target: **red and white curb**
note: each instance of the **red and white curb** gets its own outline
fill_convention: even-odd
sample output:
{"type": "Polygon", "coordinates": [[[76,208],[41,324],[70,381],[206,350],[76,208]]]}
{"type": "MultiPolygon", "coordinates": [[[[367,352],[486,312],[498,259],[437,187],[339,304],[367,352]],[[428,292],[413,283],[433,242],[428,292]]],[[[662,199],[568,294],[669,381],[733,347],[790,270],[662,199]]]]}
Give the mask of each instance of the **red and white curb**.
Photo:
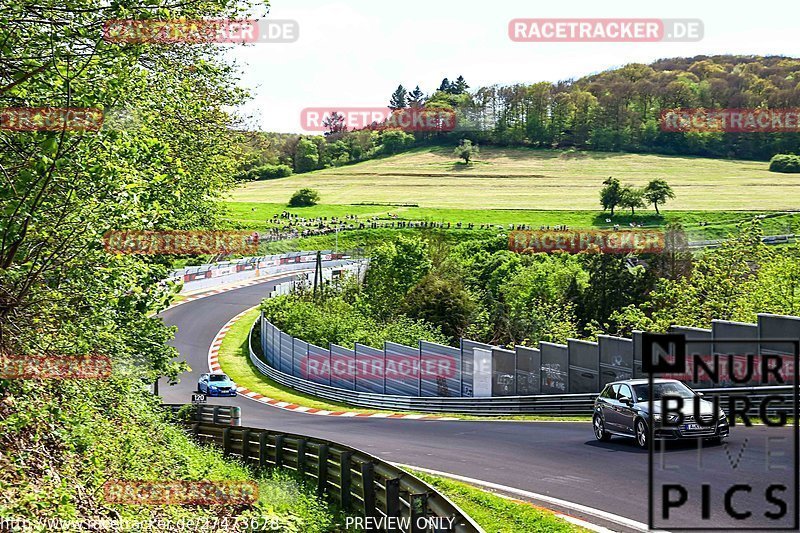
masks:
{"type": "Polygon", "coordinates": [[[184,300],[170,305],[163,312],[184,304],[200,299],[222,293],[266,282],[285,277],[285,274],[279,274],[255,279],[224,286],[220,288],[201,292],[187,296],[184,300]]]}
{"type": "MultiPolygon", "coordinates": [[[[266,405],[286,410],[313,415],[362,418],[409,419],[414,420],[444,420],[448,421],[461,420],[457,418],[432,415],[387,413],[344,411],[333,411],[313,408],[271,398],[252,391],[244,387],[237,387],[238,395],[266,405]]],[[[227,322],[216,335],[208,352],[208,365],[211,372],[221,372],[221,368],[218,360],[219,352],[223,340],[231,328],[240,318],[254,308],[250,308],[240,313],[227,322]]]]}

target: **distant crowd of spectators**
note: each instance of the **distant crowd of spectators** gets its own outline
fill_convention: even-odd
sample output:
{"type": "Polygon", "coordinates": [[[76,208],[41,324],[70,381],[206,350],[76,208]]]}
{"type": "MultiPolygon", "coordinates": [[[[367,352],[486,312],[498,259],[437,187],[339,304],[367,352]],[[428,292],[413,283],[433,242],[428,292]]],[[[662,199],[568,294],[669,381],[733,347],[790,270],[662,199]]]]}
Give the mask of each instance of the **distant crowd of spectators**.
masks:
{"type": "MultiPolygon", "coordinates": [[[[335,232],[370,229],[445,229],[488,230],[492,229],[501,230],[532,230],[531,226],[526,224],[481,224],[456,222],[416,221],[399,220],[398,214],[388,213],[389,220],[382,219],[377,216],[367,217],[360,217],[354,214],[349,214],[339,217],[331,216],[307,218],[285,211],[266,220],[267,225],[271,227],[259,235],[262,241],[269,242],[305,237],[331,234],[335,232]]],[[[567,225],[547,226],[542,225],[539,230],[548,230],[565,231],[569,229],[567,225]]]]}

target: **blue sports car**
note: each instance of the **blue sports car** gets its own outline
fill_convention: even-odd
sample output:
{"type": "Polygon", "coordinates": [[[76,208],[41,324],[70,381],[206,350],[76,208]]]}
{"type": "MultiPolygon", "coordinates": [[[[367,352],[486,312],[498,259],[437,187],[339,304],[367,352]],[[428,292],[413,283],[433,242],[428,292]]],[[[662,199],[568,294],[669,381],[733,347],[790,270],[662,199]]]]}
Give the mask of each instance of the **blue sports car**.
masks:
{"type": "Polygon", "coordinates": [[[212,374],[202,374],[198,382],[198,391],[209,396],[237,396],[237,386],[225,373],[214,373],[212,374]]]}

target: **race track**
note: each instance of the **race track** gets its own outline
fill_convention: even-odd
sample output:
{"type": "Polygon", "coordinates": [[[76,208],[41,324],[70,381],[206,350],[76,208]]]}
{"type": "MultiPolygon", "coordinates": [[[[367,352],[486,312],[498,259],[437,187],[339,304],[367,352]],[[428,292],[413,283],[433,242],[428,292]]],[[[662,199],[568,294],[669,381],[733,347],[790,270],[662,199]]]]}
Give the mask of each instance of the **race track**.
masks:
{"type": "MultiPolygon", "coordinates": [[[[212,400],[216,403],[241,406],[243,425],[304,434],[336,441],[365,450],[386,460],[461,475],[556,498],[601,510],[643,523],[648,520],[648,453],[635,448],[632,441],[614,438],[610,443],[595,442],[590,423],[475,421],[431,421],[317,416],[282,410],[239,397],[212,400]]],[[[766,436],[779,437],[769,444],[773,458],[779,452],[792,459],[791,429],[757,427],[750,428],[734,427],[727,446],[715,446],[703,450],[702,469],[698,470],[698,451],[694,444],[671,444],[664,455],[671,479],[684,483],[693,490],[701,480],[712,482],[712,524],[717,527],[742,527],[740,523],[723,514],[722,491],[731,485],[749,479],[783,481],[790,491],[784,495],[793,513],[793,469],[774,470],[765,464],[766,436]],[[734,462],[744,446],[739,463],[734,462]]],[[[207,355],[214,336],[228,320],[244,310],[258,304],[278,281],[266,282],[188,302],[161,313],[165,323],[178,326],[174,345],[192,368],[175,387],[160,383],[160,392],[166,403],[189,403],[200,373],[207,372],[207,355]]],[[[764,502],[763,490],[759,489],[749,493],[738,493],[735,498],[737,508],[751,509],[766,527],[762,513],[775,507],[764,502]]],[[[601,520],[573,508],[559,507],[568,513],[619,531],[631,528],[601,520]]],[[[699,499],[691,498],[681,511],[687,517],[700,516],[699,499]]]]}

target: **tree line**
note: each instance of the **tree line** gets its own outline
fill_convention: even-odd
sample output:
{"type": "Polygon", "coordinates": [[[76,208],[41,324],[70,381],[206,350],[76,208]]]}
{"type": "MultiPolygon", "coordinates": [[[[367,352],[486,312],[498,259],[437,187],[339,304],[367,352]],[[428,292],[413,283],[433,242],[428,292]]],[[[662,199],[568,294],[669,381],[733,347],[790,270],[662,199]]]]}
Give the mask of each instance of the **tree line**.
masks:
{"type": "Polygon", "coordinates": [[[416,146],[435,144],[456,145],[465,138],[476,144],[488,145],[616,151],[766,160],[777,154],[793,154],[800,151],[800,133],[671,132],[661,131],[661,110],[679,108],[783,108],[800,107],[800,59],[777,56],[702,55],[688,58],[661,59],[648,65],[636,63],[573,80],[528,84],[494,85],[472,89],[462,75],[451,81],[446,77],[429,95],[417,85],[410,92],[402,83],[390,95],[388,105],[391,109],[422,108],[454,110],[459,124],[454,132],[404,132],[400,130],[382,130],[378,124],[356,131],[349,131],[342,115],[333,114],[326,121],[327,132],[323,136],[313,135],[238,132],[240,169],[237,175],[240,179],[267,179],[286,175],[289,170],[296,173],[342,165],[400,152],[416,146]]]}
{"type": "MultiPolygon", "coordinates": [[[[800,147],[800,133],[666,132],[661,130],[660,122],[662,110],[680,108],[791,108],[800,106],[800,59],[782,57],[716,55],[685,58],[661,59],[648,65],[634,63],[575,80],[481,87],[473,91],[437,89],[427,98],[425,106],[456,109],[459,121],[459,130],[472,134],[472,141],[484,144],[527,146],[547,148],[574,148],[604,151],[622,151],[766,160],[778,153],[796,153],[800,147]]],[[[455,138],[453,134],[442,133],[441,136],[455,138]]]]}

